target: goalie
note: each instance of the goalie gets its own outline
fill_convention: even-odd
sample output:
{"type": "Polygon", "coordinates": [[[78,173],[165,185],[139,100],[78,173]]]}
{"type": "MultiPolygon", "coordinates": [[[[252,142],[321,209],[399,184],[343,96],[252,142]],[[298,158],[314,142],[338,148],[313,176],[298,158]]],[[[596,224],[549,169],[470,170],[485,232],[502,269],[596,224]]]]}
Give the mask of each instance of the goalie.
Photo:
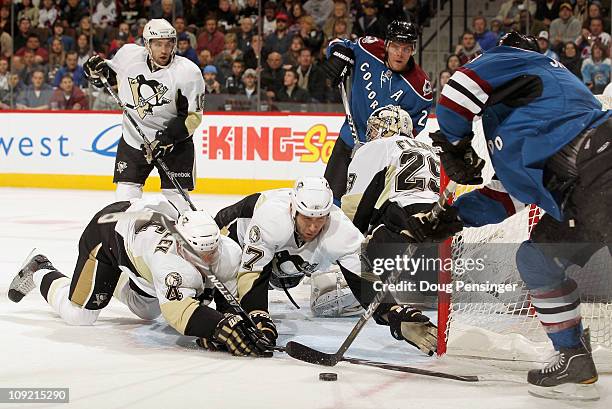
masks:
{"type": "Polygon", "coordinates": [[[72,279],[58,271],[44,255],[32,253],[11,283],[8,298],[17,303],[34,288],[38,288],[45,301],[69,325],[93,325],[113,296],[126,305],[136,315],[145,320],[153,320],[162,314],[168,324],[181,334],[198,337],[202,346],[226,350],[235,355],[255,355],[261,352],[255,346],[257,341],[247,334],[246,323],[240,316],[217,311],[207,306],[212,296],[212,286],[194,266],[209,270],[234,293],[236,288],[236,276],[241,250],[232,240],[221,235],[212,217],[203,211],[187,211],[179,217],[177,210],[168,202],[161,199],[140,199],[133,202],[118,202],[107,206],[95,215],[84,231],[79,242],[79,254],[72,279]],[[98,224],[98,218],[109,213],[155,211],[177,221],[177,228],[197,252],[200,259],[194,260],[162,225],[151,221],[144,222],[134,217],[126,217],[114,223],[98,224]]]}

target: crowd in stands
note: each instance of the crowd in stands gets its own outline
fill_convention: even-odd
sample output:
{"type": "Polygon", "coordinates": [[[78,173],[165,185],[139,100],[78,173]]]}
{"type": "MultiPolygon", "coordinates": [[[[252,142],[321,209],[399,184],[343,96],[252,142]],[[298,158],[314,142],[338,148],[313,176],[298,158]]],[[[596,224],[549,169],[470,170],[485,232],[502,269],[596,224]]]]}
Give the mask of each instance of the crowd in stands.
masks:
{"type": "Polygon", "coordinates": [[[150,18],[165,18],[177,29],[177,54],[189,59],[201,68],[207,92],[213,94],[232,94],[248,100],[257,96],[269,102],[324,103],[341,101],[338,91],[332,88],[320,68],[328,42],[335,38],[354,38],[365,35],[384,36],[388,23],[398,17],[418,24],[429,17],[432,5],[430,0],[266,0],[261,4],[262,32],[258,30],[259,0],[80,0],[0,0],[0,109],[106,109],[114,107],[110,96],[89,87],[83,72],[83,64],[94,52],[110,59],[123,44],[134,43],[143,45],[142,30],[150,18]]]}
{"type": "Polygon", "coordinates": [[[437,75],[441,90],[455,70],[495,45],[498,39],[507,32],[514,30],[536,37],[540,53],[560,62],[580,79],[595,94],[601,94],[606,86],[611,80],[611,65],[610,54],[612,43],[610,34],[610,21],[609,17],[610,1],[604,6],[601,1],[574,0],[573,2],[565,0],[509,0],[502,3],[496,17],[489,22],[482,16],[475,17],[472,22],[472,30],[464,32],[454,53],[448,57],[446,67],[437,75]]]}

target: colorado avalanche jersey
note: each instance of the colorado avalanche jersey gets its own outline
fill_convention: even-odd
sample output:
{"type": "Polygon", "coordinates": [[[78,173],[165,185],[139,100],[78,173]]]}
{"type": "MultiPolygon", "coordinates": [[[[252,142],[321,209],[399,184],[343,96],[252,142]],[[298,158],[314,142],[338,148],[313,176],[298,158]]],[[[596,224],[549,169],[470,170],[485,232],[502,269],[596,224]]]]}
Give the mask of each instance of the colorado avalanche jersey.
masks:
{"type": "Polygon", "coordinates": [[[539,53],[506,46],[499,46],[494,48],[457,70],[443,89],[436,113],[441,130],[451,143],[457,142],[471,132],[474,116],[482,116],[483,128],[493,167],[497,176],[509,194],[523,203],[537,204],[557,220],[562,220],[562,213],[559,205],[543,184],[543,170],[547,160],[584,130],[595,127],[611,116],[610,112],[601,111],[601,104],[579,80],[560,63],[539,53]]]}
{"type": "Polygon", "coordinates": [[[379,210],[386,201],[395,202],[402,207],[417,203],[433,203],[438,200],[440,188],[439,184],[440,170],[439,158],[434,148],[423,142],[412,139],[402,135],[377,139],[363,145],[356,153],[348,168],[348,174],[347,193],[342,197],[342,209],[358,228],[361,232],[365,233],[371,224],[375,224],[379,210]]]}
{"type": "MultiPolygon", "coordinates": [[[[144,47],[133,44],[127,44],[122,46],[112,59],[107,62],[109,66],[116,73],[120,98],[147,138],[153,140],[157,131],[164,129],[170,120],[177,117],[177,109],[176,104],[178,89],[187,98],[189,114],[186,121],[187,128],[191,136],[200,123],[204,102],[204,81],[200,70],[193,62],[183,57],[176,55],[167,67],[152,71],[147,60],[149,55],[144,47]]],[[[128,144],[137,149],[143,144],[143,140],[126,117],[123,117],[123,137],[128,144]]]]}
{"type": "MultiPolygon", "coordinates": [[[[385,66],[385,51],[384,40],[374,37],[362,37],[354,42],[342,39],[335,40],[330,43],[327,51],[328,57],[332,47],[340,42],[344,46],[350,48],[355,53],[355,65],[353,71],[351,87],[350,106],[353,119],[360,141],[365,142],[366,123],[370,115],[375,109],[388,105],[399,105],[410,114],[414,127],[413,131],[415,135],[422,130],[426,122],[432,102],[432,88],[427,74],[415,63],[414,58],[410,58],[407,72],[401,73],[395,73],[385,66]]],[[[346,119],[340,130],[340,137],[351,148],[354,144],[348,123],[346,119]]]]}

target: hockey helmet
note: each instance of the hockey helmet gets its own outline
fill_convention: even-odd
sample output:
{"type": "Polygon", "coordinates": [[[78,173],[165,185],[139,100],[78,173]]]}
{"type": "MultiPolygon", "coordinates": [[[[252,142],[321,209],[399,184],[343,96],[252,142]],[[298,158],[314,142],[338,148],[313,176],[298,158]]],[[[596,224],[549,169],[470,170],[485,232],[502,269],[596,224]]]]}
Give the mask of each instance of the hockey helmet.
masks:
{"type": "Polygon", "coordinates": [[[206,211],[202,210],[193,211],[189,210],[184,212],[179,218],[176,224],[177,229],[186,240],[187,240],[200,256],[206,256],[217,249],[220,241],[220,231],[214,219],[206,211]]]}
{"type": "Polygon", "coordinates": [[[327,181],[322,177],[304,177],[297,180],[293,189],[290,195],[291,199],[291,210],[293,218],[299,213],[308,217],[323,217],[329,215],[333,204],[333,194],[327,181]]]}
{"type": "Polygon", "coordinates": [[[158,67],[162,68],[169,65],[172,61],[177,51],[177,36],[175,28],[165,19],[152,19],[144,25],[143,34],[144,45],[149,54],[152,63],[158,67]],[[150,41],[155,39],[170,39],[174,41],[174,44],[168,64],[161,66],[152,59],[150,41]]]}
{"type": "Polygon", "coordinates": [[[532,36],[527,36],[522,34],[515,31],[512,31],[502,36],[498,42],[497,46],[509,46],[526,50],[538,52],[538,47],[537,40],[532,36]]]}
{"type": "Polygon", "coordinates": [[[404,21],[398,20],[394,20],[388,27],[385,39],[385,42],[394,41],[404,43],[409,43],[414,45],[418,39],[418,30],[416,26],[412,23],[404,21]]]}
{"type": "Polygon", "coordinates": [[[399,106],[387,105],[373,111],[367,121],[366,138],[367,142],[380,138],[394,136],[400,134],[406,136],[412,136],[413,125],[412,120],[409,114],[399,106]]]}

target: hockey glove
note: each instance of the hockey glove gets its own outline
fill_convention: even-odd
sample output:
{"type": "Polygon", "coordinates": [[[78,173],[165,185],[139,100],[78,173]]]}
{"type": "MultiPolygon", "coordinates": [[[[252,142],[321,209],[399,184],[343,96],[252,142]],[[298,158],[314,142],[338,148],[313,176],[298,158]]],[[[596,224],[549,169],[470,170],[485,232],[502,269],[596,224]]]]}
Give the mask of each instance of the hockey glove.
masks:
{"type": "Polygon", "coordinates": [[[439,242],[443,241],[449,237],[462,230],[463,224],[458,215],[458,209],[447,204],[444,207],[445,210],[440,213],[437,218],[432,218],[432,211],[425,213],[418,213],[410,216],[407,221],[405,229],[401,231],[401,234],[408,236],[414,241],[419,242],[439,242]]]}
{"type": "Polygon", "coordinates": [[[226,313],[221,321],[217,325],[213,334],[213,342],[202,338],[200,345],[210,349],[212,347],[220,349],[215,343],[219,343],[225,346],[230,353],[239,356],[245,356],[256,355],[258,350],[251,338],[247,333],[247,325],[240,316],[226,313]]]}
{"type": "Polygon", "coordinates": [[[355,57],[353,51],[350,49],[341,45],[334,45],[331,50],[329,57],[321,67],[331,81],[331,85],[335,87],[338,86],[343,79],[349,75],[351,70],[355,63],[355,57]]]}
{"type": "Polygon", "coordinates": [[[249,315],[255,324],[258,329],[262,332],[267,339],[270,345],[276,345],[276,341],[278,337],[278,335],[275,324],[273,322],[268,312],[260,310],[250,311],[249,315]]]}
{"type": "Polygon", "coordinates": [[[172,151],[174,147],[174,143],[168,136],[167,132],[161,130],[156,133],[155,139],[148,145],[146,143],[141,145],[141,149],[147,162],[150,164],[155,160],[164,156],[168,154],[172,151]]]}
{"type": "Polygon", "coordinates": [[[110,80],[111,74],[111,70],[104,59],[98,55],[93,55],[84,63],[83,67],[84,73],[86,77],[90,83],[98,88],[102,88],[103,84],[100,77],[104,77],[108,80],[110,80]]]}
{"type": "Polygon", "coordinates": [[[450,179],[460,184],[469,185],[478,185],[483,183],[481,172],[486,162],[478,156],[472,147],[471,142],[474,135],[471,133],[461,140],[457,145],[452,145],[440,130],[429,134],[434,146],[441,148],[440,157],[444,170],[450,179]]]}
{"type": "Polygon", "coordinates": [[[431,356],[437,351],[437,327],[424,315],[419,310],[415,309],[408,305],[394,305],[389,311],[387,318],[392,336],[399,340],[404,340],[430,356],[431,356]]]}

